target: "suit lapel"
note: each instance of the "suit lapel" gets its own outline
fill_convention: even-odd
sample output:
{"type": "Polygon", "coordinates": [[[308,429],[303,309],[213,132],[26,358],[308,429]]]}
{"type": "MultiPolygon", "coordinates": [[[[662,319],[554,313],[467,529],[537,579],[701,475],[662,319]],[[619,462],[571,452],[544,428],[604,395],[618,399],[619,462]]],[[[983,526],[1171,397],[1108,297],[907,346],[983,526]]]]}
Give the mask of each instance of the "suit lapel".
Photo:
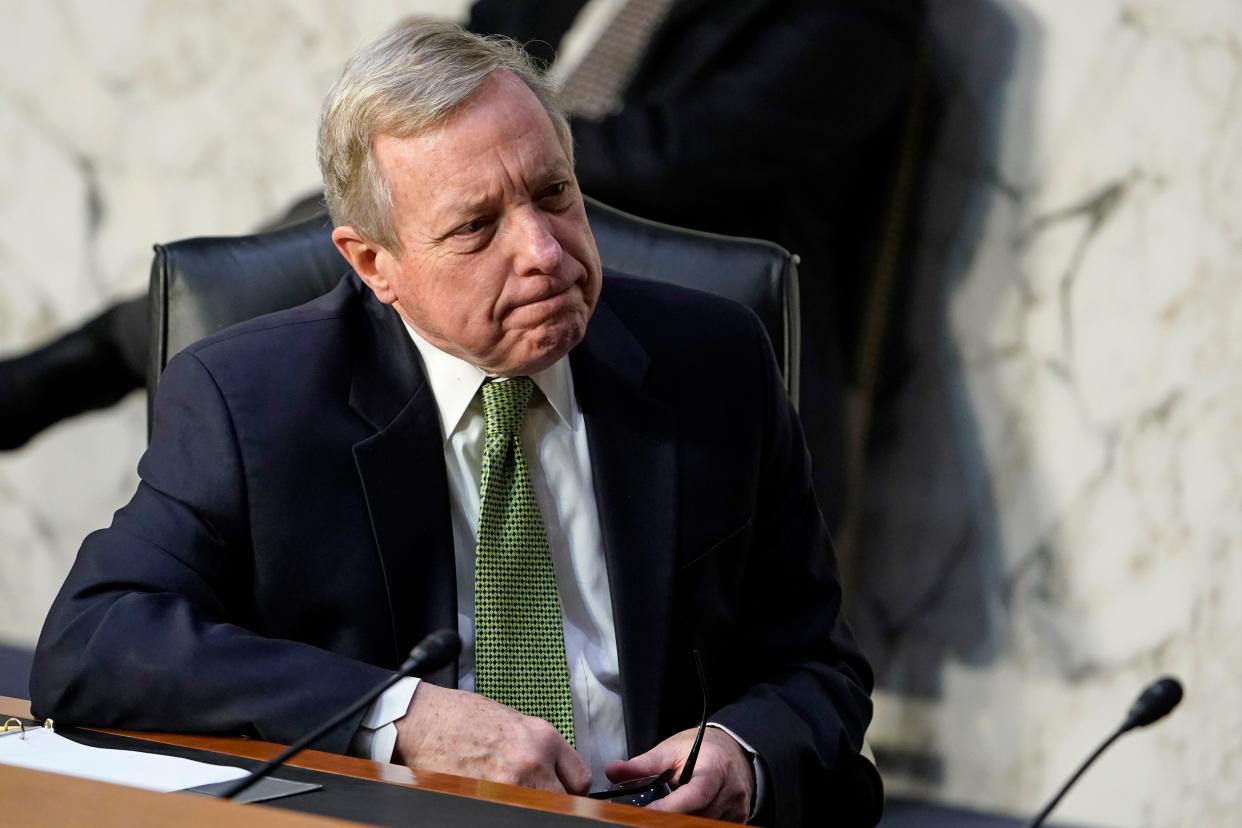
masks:
{"type": "MultiPolygon", "coordinates": [[[[416,351],[396,312],[368,296],[365,303],[367,317],[355,336],[354,371],[349,404],[378,431],[352,448],[362,483],[384,577],[392,619],[395,663],[401,662],[422,636],[438,628],[456,629],[457,620],[455,572],[447,482],[438,414],[431,390],[424,378],[416,351]]],[[[455,663],[425,677],[442,686],[456,687],[457,671],[455,663]]]]}
{"type": "Polygon", "coordinates": [[[665,683],[676,531],[675,423],[666,405],[643,391],[648,365],[647,354],[606,304],[599,304],[583,342],[571,355],[576,394],[586,422],[618,647],[627,739],[631,752],[638,753],[655,744],[665,683]]]}

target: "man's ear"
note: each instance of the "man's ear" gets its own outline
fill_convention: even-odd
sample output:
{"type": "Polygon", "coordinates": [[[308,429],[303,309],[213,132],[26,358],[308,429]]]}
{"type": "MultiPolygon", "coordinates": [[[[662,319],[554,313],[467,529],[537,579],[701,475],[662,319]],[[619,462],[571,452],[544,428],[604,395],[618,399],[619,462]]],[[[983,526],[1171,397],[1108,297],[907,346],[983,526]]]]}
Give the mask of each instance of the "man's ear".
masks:
{"type": "Polygon", "coordinates": [[[383,266],[391,263],[391,254],[374,243],[367,240],[351,226],[343,225],[335,228],[332,233],[332,239],[339,252],[350,264],[358,275],[382,303],[391,304],[398,299],[388,273],[390,268],[383,266]]]}

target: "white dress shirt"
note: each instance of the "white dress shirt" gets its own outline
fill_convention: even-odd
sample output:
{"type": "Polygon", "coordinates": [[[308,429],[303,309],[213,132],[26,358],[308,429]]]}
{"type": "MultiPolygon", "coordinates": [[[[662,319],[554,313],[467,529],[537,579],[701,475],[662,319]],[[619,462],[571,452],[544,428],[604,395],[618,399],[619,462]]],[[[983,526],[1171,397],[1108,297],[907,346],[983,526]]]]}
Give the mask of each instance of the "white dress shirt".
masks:
{"type": "MultiPolygon", "coordinates": [[[[560,598],[564,638],[574,716],[576,749],[592,773],[592,791],[608,785],[603,770],[608,761],[630,757],[625,736],[616,637],[585,422],[575,396],[568,356],[530,377],[540,393],[532,394],[521,433],[533,490],[543,521],[560,598]]],[[[474,690],[474,572],[485,421],[479,388],[488,376],[478,368],[433,346],[406,324],[406,328],[417,349],[440,416],[448,484],[456,569],[458,632],[463,644],[458,665],[458,689],[474,690]]],[[[366,712],[349,752],[378,761],[391,761],[397,736],[394,722],[406,714],[419,680],[407,677],[381,696],[366,712]]],[[[753,816],[766,791],[766,771],[750,745],[730,729],[711,722],[738,742],[751,758],[756,782],[753,816]]]]}
{"type": "MultiPolygon", "coordinates": [[[[539,392],[532,395],[521,433],[532,485],[542,518],[561,603],[564,639],[574,714],[576,748],[591,770],[595,786],[606,784],[603,769],[608,761],[629,757],[626,743],[615,630],[585,424],[575,396],[568,357],[530,376],[539,392]]],[[[463,645],[458,667],[460,690],[474,689],[474,574],[485,419],[479,389],[487,375],[475,366],[435,348],[406,325],[420,355],[442,424],[456,567],[458,630],[463,645]]],[[[351,751],[383,762],[391,759],[397,732],[392,723],[405,714],[418,680],[408,678],[391,689],[369,709],[351,751]]]]}

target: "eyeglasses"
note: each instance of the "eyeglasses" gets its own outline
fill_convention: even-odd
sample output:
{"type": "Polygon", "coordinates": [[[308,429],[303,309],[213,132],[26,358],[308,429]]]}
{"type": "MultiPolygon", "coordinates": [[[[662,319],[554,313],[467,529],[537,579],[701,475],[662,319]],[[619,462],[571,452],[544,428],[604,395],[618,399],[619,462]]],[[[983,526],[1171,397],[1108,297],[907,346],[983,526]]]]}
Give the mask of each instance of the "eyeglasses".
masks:
{"type": "Polygon", "coordinates": [[[695,648],[693,655],[699,680],[702,699],[702,710],[700,722],[693,745],[678,779],[678,786],[686,785],[691,779],[697,760],[706,728],[709,703],[706,678],[699,653],[695,648]]]}
{"type": "MultiPolygon", "coordinates": [[[[644,806],[668,795],[672,790],[669,784],[675,772],[670,768],[658,775],[622,782],[603,790],[589,793],[588,797],[624,804],[644,806]]],[[[677,780],[677,787],[687,784],[691,780],[701,747],[706,728],[709,703],[706,678],[699,653],[697,649],[692,651],[699,680],[702,699],[702,713],[694,742],[677,780]]]]}

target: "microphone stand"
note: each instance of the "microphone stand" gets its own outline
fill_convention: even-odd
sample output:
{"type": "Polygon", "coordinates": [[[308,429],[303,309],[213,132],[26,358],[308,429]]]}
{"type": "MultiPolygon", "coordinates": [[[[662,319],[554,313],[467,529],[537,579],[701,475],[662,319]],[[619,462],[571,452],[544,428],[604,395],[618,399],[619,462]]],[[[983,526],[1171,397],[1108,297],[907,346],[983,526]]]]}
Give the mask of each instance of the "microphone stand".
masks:
{"type": "Polygon", "coordinates": [[[1067,792],[1096,760],[1102,754],[1121,736],[1129,730],[1124,724],[1114,731],[1079,767],[1069,779],[1059,790],[1054,797],[1032,821],[1025,828],[1038,828],[1059,803],[1067,792]]]}
{"type": "Polygon", "coordinates": [[[1106,749],[1110,747],[1119,737],[1136,728],[1149,726],[1166,716],[1182,700],[1183,690],[1178,679],[1166,676],[1147,687],[1131,707],[1125,720],[1087,759],[1034,819],[1025,828],[1038,828],[1061,800],[1067,792],[1106,749]]]}

